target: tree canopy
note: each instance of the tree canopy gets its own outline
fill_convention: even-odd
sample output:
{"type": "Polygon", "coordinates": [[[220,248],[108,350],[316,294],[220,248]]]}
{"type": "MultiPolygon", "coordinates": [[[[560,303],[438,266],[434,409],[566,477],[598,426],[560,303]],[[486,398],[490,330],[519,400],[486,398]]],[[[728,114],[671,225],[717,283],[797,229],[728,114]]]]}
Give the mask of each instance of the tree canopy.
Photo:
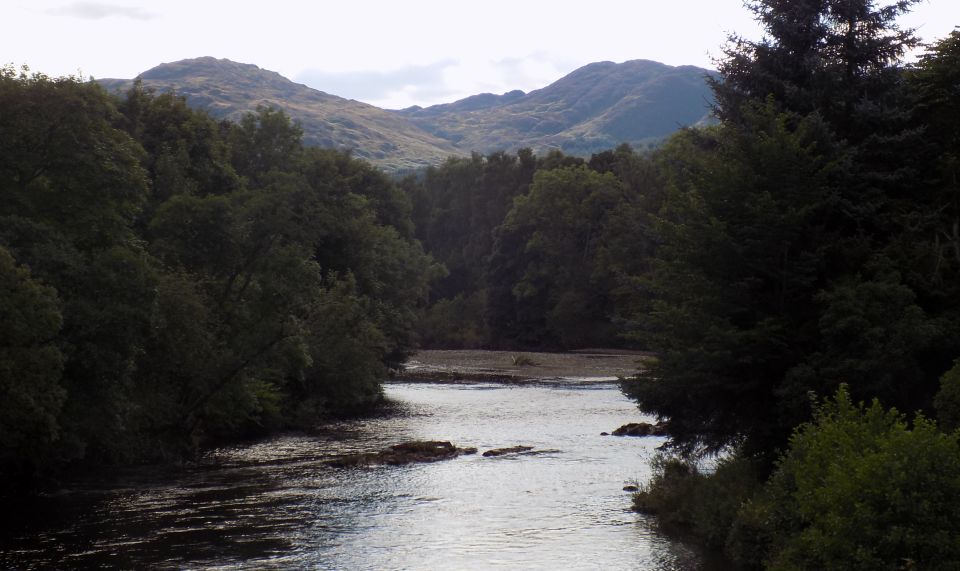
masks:
{"type": "Polygon", "coordinates": [[[120,99],[76,78],[52,78],[6,67],[0,75],[0,319],[0,385],[3,389],[0,468],[4,480],[51,474],[75,461],[104,463],[186,458],[214,439],[259,433],[282,426],[309,426],[324,418],[379,400],[381,379],[414,347],[416,319],[437,269],[412,235],[410,200],[389,177],[339,151],[303,148],[300,128],[283,113],[265,107],[236,124],[218,122],[172,95],[151,93],[138,84],[120,99]]]}

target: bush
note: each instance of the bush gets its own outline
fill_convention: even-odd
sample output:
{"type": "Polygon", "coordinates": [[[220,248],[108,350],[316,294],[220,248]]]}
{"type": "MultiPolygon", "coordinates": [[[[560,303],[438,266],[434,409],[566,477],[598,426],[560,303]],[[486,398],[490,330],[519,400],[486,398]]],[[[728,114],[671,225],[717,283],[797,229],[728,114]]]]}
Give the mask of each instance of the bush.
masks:
{"type": "Polygon", "coordinates": [[[833,399],[822,405],[813,422],[799,426],[791,440],[791,446],[763,491],[741,510],[728,543],[728,550],[740,564],[784,570],[892,570],[908,568],[936,570],[960,569],[960,444],[957,432],[950,436],[937,430],[935,423],[919,416],[910,428],[904,416],[894,409],[884,410],[876,400],[868,407],[853,404],[844,386],[833,399]]]}
{"type": "Polygon", "coordinates": [[[694,495],[694,491],[704,478],[694,464],[675,457],[659,454],[654,459],[652,463],[653,475],[649,483],[640,486],[640,490],[633,497],[634,509],[639,512],[658,516],[658,521],[664,528],[689,528],[693,526],[692,506],[690,501],[694,495]]]}
{"type": "Polygon", "coordinates": [[[745,501],[757,491],[761,483],[757,464],[751,459],[735,455],[720,459],[713,473],[704,473],[693,463],[671,456],[661,454],[654,459],[653,466],[654,474],[650,482],[634,495],[634,509],[640,512],[657,515],[659,524],[667,531],[680,531],[690,533],[706,546],[718,549],[723,547],[738,511],[745,501]]]}
{"type": "Polygon", "coordinates": [[[960,360],[957,360],[951,369],[940,378],[940,389],[935,398],[934,403],[941,429],[947,432],[960,428],[960,360]]]}

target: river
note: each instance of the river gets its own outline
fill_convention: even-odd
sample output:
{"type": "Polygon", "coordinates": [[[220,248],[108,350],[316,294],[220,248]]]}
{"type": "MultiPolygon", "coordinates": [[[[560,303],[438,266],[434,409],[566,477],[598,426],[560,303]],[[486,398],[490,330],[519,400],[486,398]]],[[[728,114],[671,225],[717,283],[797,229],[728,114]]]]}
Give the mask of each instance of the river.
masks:
{"type": "Polygon", "coordinates": [[[213,450],[196,466],[176,471],[132,470],[109,479],[78,484],[31,502],[21,514],[7,514],[0,563],[1,568],[312,569],[351,570],[536,569],[688,570],[700,568],[696,551],[657,533],[648,519],[629,510],[630,498],[623,485],[649,478],[647,462],[663,439],[600,436],[627,422],[642,420],[633,403],[624,397],[613,382],[569,381],[517,384],[478,383],[466,384],[395,382],[384,387],[396,410],[386,416],[341,422],[318,434],[281,436],[267,441],[213,450]],[[434,463],[400,466],[333,468],[326,463],[338,455],[374,451],[408,440],[444,440],[481,449],[524,445],[534,447],[529,453],[487,458],[479,454],[434,463]]]}

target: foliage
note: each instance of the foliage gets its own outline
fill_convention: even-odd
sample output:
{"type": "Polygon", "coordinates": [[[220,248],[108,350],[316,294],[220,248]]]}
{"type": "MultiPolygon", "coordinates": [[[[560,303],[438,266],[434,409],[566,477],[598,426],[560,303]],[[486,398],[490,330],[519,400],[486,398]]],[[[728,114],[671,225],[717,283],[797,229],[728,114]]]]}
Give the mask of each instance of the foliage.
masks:
{"type": "Polygon", "coordinates": [[[380,380],[414,347],[415,323],[436,268],[414,239],[408,198],[388,177],[338,151],[304,150],[300,130],[284,113],[265,108],[235,124],[216,122],[170,94],[156,95],[137,83],[122,101],[113,99],[95,84],[4,69],[0,79],[0,276],[0,385],[3,389],[0,462],[4,479],[52,474],[73,462],[102,463],[184,459],[215,439],[257,434],[285,426],[311,426],[326,416],[367,405],[380,399],[380,380]]]}
{"type": "Polygon", "coordinates": [[[724,545],[740,566],[782,569],[844,569],[953,568],[957,567],[958,441],[921,416],[911,425],[895,410],[852,405],[853,399],[880,399],[904,411],[937,409],[944,430],[956,428],[955,369],[943,374],[960,350],[956,288],[956,115],[957,33],[939,42],[910,70],[897,67],[899,57],[916,43],[910,30],[900,30],[894,20],[916,2],[906,0],[879,7],[869,0],[810,2],[759,0],[748,3],[768,34],[759,43],[733,37],[714,83],[720,126],[679,133],[658,155],[667,192],[656,215],[655,244],[648,268],[633,283],[652,294],[634,307],[634,335],[658,352],[657,362],[623,385],[644,411],[670,421],[673,447],[686,459],[733,447],[756,464],[760,480],[773,472],[778,451],[790,445],[769,481],[740,509],[722,509],[712,495],[700,496],[721,474],[703,475],[681,462],[660,469],[639,501],[663,522],[684,524],[711,545],[724,545]],[[809,394],[831,394],[843,385],[835,400],[816,410],[809,394]],[[702,506],[685,499],[703,497],[702,506]]]}
{"type": "Polygon", "coordinates": [[[437,283],[433,293],[435,299],[450,299],[461,293],[469,295],[483,287],[485,260],[492,250],[495,230],[503,221],[515,198],[527,191],[536,167],[535,158],[530,150],[522,150],[515,156],[500,152],[486,156],[475,154],[468,159],[450,158],[440,166],[426,171],[422,184],[415,188],[413,198],[416,233],[434,257],[446,267],[447,275],[437,283]]]}
{"type": "Polygon", "coordinates": [[[731,547],[743,563],[762,564],[772,569],[955,569],[960,562],[960,545],[956,542],[960,521],[956,506],[960,504],[960,445],[957,434],[947,435],[938,431],[934,423],[919,415],[911,425],[896,409],[884,410],[876,400],[869,406],[855,405],[844,387],[820,408],[814,420],[799,427],[790,441],[790,447],[763,491],[744,507],[731,537],[731,547]]]}
{"type": "Polygon", "coordinates": [[[706,545],[715,549],[723,548],[732,525],[742,505],[757,492],[761,485],[760,470],[756,462],[737,454],[732,454],[719,459],[714,469],[708,472],[700,470],[697,465],[681,458],[661,452],[657,454],[651,464],[653,474],[649,482],[643,485],[633,498],[633,506],[636,511],[657,516],[658,524],[666,531],[693,534],[706,545]]]}
{"type": "Polygon", "coordinates": [[[445,298],[435,301],[425,312],[420,322],[418,331],[421,343],[428,347],[449,349],[450,348],[478,349],[483,347],[490,337],[486,324],[486,292],[482,290],[468,295],[461,293],[450,299],[445,298]]]}
{"type": "Polygon", "coordinates": [[[895,65],[908,50],[919,44],[912,31],[899,29],[896,19],[920,0],[899,0],[878,6],[874,0],[827,0],[819,2],[796,2],[792,0],[749,0],[746,5],[767,33],[760,41],[753,41],[732,35],[719,64],[720,77],[710,80],[717,100],[716,109],[721,120],[737,123],[744,105],[770,96],[777,102],[779,110],[805,115],[814,112],[857,144],[867,136],[869,126],[876,127],[876,114],[884,112],[899,78],[895,65]]]}
{"type": "Polygon", "coordinates": [[[659,242],[647,277],[653,300],[635,319],[635,335],[661,354],[659,363],[626,386],[645,412],[672,419],[676,446],[687,452],[719,449],[733,443],[772,459],[774,450],[785,443],[792,427],[809,418],[808,391],[829,394],[843,381],[858,398],[878,397],[907,411],[930,407],[937,379],[958,351],[955,303],[943,254],[951,207],[941,181],[926,179],[919,173],[935,171],[921,138],[915,98],[927,89],[926,117],[939,110],[949,116],[947,99],[935,95],[950,47],[936,47],[913,76],[919,88],[908,89],[896,59],[915,42],[909,30],[900,30],[894,20],[914,2],[904,0],[879,9],[872,1],[802,3],[760,0],[749,3],[768,35],[758,43],[734,38],[721,65],[722,80],[713,83],[721,125],[676,135],[660,156],[669,191],[657,216],[659,242]]]}
{"type": "Polygon", "coordinates": [[[922,178],[928,183],[915,192],[910,203],[903,208],[906,230],[898,247],[903,258],[910,261],[908,277],[917,290],[939,312],[947,313],[955,320],[960,268],[960,134],[960,108],[956,96],[956,86],[960,78],[960,31],[954,31],[944,39],[930,46],[926,54],[906,74],[907,84],[914,98],[914,127],[923,131],[923,142],[918,147],[926,161],[922,169],[922,178]]]}
{"type": "Polygon", "coordinates": [[[598,251],[602,248],[607,217],[623,199],[624,189],[613,174],[598,174],[584,166],[538,171],[528,193],[518,198],[500,228],[492,259],[491,310],[491,327],[508,332],[510,342],[531,346],[582,347],[592,342],[607,346],[615,341],[608,317],[611,312],[606,294],[609,276],[594,264],[598,251]]]}
{"type": "Polygon", "coordinates": [[[63,355],[55,340],[62,324],[60,305],[55,290],[34,280],[27,269],[17,266],[9,251],[0,246],[0,393],[3,397],[0,401],[0,475],[29,473],[40,468],[39,464],[59,435],[60,428],[58,417],[66,394],[59,382],[63,366],[63,355]]]}
{"type": "Polygon", "coordinates": [[[829,262],[823,251],[836,246],[836,236],[824,223],[836,215],[834,179],[842,159],[823,124],[814,118],[804,120],[778,113],[769,105],[751,112],[751,131],[726,126],[676,137],[660,157],[669,165],[670,188],[658,221],[658,232],[663,238],[650,279],[654,297],[650,314],[641,322],[649,343],[660,352],[659,362],[626,386],[644,411],[670,418],[676,445],[719,449],[746,434],[760,440],[747,444],[750,451],[765,448],[774,433],[787,431],[803,416],[805,403],[784,402],[778,395],[789,372],[814,350],[819,337],[815,293],[825,285],[829,262]]]}
{"type": "Polygon", "coordinates": [[[956,361],[953,368],[944,373],[940,380],[940,388],[935,397],[934,404],[940,426],[945,431],[953,431],[960,428],[960,361],[956,361]]]}
{"type": "Polygon", "coordinates": [[[426,172],[423,182],[406,181],[412,200],[417,233],[431,255],[444,264],[448,274],[435,284],[431,305],[420,332],[427,346],[528,348],[573,347],[622,344],[626,324],[646,300],[638,285],[654,243],[650,214],[662,199],[660,177],[652,161],[623,144],[615,150],[596,155],[590,162],[555,151],[539,158],[523,149],[515,157],[502,153],[451,160],[426,172]]]}

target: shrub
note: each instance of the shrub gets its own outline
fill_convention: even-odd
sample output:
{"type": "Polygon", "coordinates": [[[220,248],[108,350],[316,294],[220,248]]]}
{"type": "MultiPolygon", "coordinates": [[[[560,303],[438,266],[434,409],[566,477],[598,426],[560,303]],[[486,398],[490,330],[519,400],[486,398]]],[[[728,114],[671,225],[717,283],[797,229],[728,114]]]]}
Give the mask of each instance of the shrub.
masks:
{"type": "Polygon", "coordinates": [[[704,473],[693,463],[676,457],[660,454],[653,461],[653,478],[634,495],[634,509],[640,512],[657,515],[659,524],[666,530],[682,531],[690,533],[706,546],[713,548],[722,548],[737,513],[744,502],[754,494],[761,484],[757,464],[752,460],[735,454],[721,459],[712,473],[704,473]]]}
{"type": "Polygon", "coordinates": [[[918,416],[911,429],[904,416],[894,409],[884,410],[876,400],[868,407],[853,404],[844,386],[833,399],[822,406],[813,421],[796,429],[789,449],[763,491],[741,510],[727,546],[734,559],[745,565],[760,565],[779,570],[873,570],[912,568],[930,570],[960,569],[960,445],[957,434],[949,435],[939,432],[934,422],[918,416]]]}
{"type": "Polygon", "coordinates": [[[940,389],[935,398],[934,405],[941,428],[945,431],[951,431],[960,428],[960,360],[957,360],[951,369],[940,378],[940,389]]]}

